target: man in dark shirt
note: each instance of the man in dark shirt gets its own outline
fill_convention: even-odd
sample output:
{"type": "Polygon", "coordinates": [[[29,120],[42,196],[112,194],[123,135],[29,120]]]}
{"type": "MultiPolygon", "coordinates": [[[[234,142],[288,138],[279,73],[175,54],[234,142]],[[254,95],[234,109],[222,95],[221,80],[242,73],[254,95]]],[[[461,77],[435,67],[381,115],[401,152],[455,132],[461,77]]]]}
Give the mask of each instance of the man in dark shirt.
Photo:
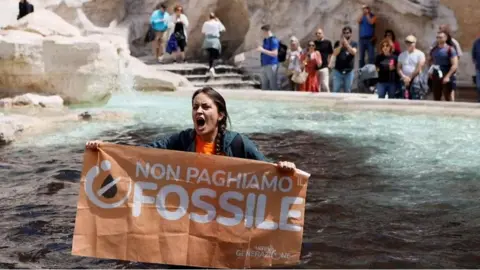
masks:
{"type": "Polygon", "coordinates": [[[336,58],[334,67],[331,60],[329,66],[334,68],[333,74],[333,92],[339,92],[343,88],[345,93],[351,93],[354,76],[354,61],[358,46],[357,42],[351,40],[352,28],[347,26],[342,29],[342,36],[341,40],[335,42],[333,54],[336,58]]]}
{"type": "Polygon", "coordinates": [[[319,88],[322,91],[330,92],[329,81],[329,71],[328,64],[330,60],[333,53],[333,49],[332,44],[329,40],[325,39],[324,35],[323,30],[319,28],[316,33],[317,40],[313,41],[315,42],[316,50],[320,52],[322,59],[322,64],[319,68],[318,74],[319,78],[319,88]]]}
{"type": "Polygon", "coordinates": [[[19,5],[19,13],[17,17],[17,21],[18,20],[27,15],[30,13],[34,12],[34,6],[26,0],[20,0],[19,5]]]}

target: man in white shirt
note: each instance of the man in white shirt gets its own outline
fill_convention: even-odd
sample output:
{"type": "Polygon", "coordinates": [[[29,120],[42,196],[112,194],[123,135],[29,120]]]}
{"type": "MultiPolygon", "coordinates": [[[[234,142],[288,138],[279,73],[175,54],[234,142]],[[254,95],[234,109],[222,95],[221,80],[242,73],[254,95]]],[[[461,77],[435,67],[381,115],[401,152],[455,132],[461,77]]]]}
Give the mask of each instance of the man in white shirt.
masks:
{"type": "Polygon", "coordinates": [[[405,42],[407,46],[407,50],[403,52],[399,55],[398,62],[397,71],[405,87],[405,98],[412,99],[423,99],[424,97],[420,90],[421,88],[419,82],[419,76],[423,69],[426,61],[424,53],[416,48],[416,44],[417,40],[415,36],[411,35],[406,37],[405,42]]]}

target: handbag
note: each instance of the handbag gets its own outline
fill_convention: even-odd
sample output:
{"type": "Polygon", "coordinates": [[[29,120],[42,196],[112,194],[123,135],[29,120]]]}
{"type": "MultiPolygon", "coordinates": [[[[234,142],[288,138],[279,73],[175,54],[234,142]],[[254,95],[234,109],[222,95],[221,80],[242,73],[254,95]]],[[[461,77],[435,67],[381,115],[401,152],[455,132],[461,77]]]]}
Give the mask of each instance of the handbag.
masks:
{"type": "Polygon", "coordinates": [[[144,39],[145,44],[146,43],[148,43],[154,40],[155,40],[155,34],[151,25],[150,25],[144,39]]]}
{"type": "Polygon", "coordinates": [[[301,84],[305,83],[306,80],[308,76],[308,73],[304,70],[303,70],[299,72],[297,71],[295,71],[293,75],[291,80],[295,83],[297,84],[301,84]]]}

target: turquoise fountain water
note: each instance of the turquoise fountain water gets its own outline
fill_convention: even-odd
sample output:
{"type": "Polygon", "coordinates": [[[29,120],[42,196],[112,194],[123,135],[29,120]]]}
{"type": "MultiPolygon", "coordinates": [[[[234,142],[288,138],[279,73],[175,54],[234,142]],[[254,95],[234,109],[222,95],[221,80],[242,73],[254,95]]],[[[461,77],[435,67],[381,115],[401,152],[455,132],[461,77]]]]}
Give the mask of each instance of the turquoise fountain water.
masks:
{"type": "MultiPolygon", "coordinates": [[[[351,267],[456,268],[473,267],[480,259],[480,238],[478,234],[480,227],[480,165],[480,141],[478,137],[480,119],[475,118],[389,113],[365,110],[356,111],[322,109],[302,103],[226,99],[234,130],[251,135],[265,152],[271,156],[294,160],[301,169],[312,173],[307,203],[304,254],[301,261],[305,267],[346,268],[351,267]]],[[[72,258],[69,252],[84,142],[97,139],[139,141],[131,138],[145,136],[152,140],[151,132],[145,132],[146,127],[162,133],[191,127],[191,97],[161,94],[125,93],[114,96],[105,107],[72,109],[78,113],[85,111],[107,111],[128,113],[131,117],[119,120],[66,123],[58,130],[33,138],[20,140],[2,151],[9,160],[18,160],[32,167],[7,169],[0,186],[7,196],[0,203],[0,209],[7,217],[0,225],[7,229],[0,239],[4,239],[6,254],[16,254],[16,244],[30,238],[34,247],[29,253],[40,267],[68,267],[72,266],[111,267],[118,265],[88,259],[72,258]],[[53,195],[38,195],[33,199],[30,194],[47,190],[53,195]],[[51,253],[41,260],[36,257],[43,249],[51,253]],[[9,196],[22,196],[22,200],[9,200],[9,196]],[[27,235],[32,230],[37,233],[37,238],[27,235]]]]}

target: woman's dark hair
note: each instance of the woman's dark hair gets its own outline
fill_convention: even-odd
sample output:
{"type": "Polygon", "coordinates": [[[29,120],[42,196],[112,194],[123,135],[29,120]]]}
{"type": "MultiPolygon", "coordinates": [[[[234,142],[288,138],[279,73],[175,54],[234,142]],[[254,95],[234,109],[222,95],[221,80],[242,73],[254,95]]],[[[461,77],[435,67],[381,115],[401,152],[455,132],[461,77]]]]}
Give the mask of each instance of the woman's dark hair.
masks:
{"type": "Polygon", "coordinates": [[[194,100],[197,95],[202,93],[208,96],[213,101],[217,108],[219,113],[224,115],[223,119],[217,123],[218,131],[217,135],[215,139],[215,150],[217,155],[221,155],[223,143],[224,136],[227,129],[227,121],[231,125],[230,119],[228,113],[225,100],[222,95],[217,92],[217,91],[210,87],[205,87],[195,91],[192,97],[192,106],[194,100]]]}
{"type": "Polygon", "coordinates": [[[386,38],[388,34],[390,34],[392,38],[391,38],[394,43],[396,41],[396,37],[394,31],[390,29],[387,29],[385,32],[384,37],[386,38]]]}
{"type": "Polygon", "coordinates": [[[353,31],[351,27],[350,26],[346,26],[342,29],[342,33],[346,31],[346,30],[350,32],[351,33],[353,33],[353,31]]]}
{"type": "Polygon", "coordinates": [[[446,43],[448,45],[456,49],[455,44],[453,42],[452,37],[449,31],[447,30],[442,30],[437,32],[440,34],[441,33],[445,34],[447,38],[446,43]]]}
{"type": "Polygon", "coordinates": [[[166,10],[167,8],[165,3],[159,3],[156,7],[157,10],[162,9],[166,10]]]}

